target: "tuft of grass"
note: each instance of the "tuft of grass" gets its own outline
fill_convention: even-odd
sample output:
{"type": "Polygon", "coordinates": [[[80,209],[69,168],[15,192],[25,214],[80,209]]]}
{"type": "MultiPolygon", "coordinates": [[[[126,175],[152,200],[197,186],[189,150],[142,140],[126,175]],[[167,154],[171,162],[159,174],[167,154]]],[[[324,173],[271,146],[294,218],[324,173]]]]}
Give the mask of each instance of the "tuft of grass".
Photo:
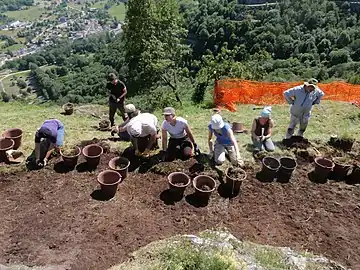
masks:
{"type": "Polygon", "coordinates": [[[290,266],[286,264],[284,256],[280,251],[274,249],[270,249],[262,248],[255,252],[254,257],[257,262],[266,269],[271,270],[291,270],[290,266]]]}

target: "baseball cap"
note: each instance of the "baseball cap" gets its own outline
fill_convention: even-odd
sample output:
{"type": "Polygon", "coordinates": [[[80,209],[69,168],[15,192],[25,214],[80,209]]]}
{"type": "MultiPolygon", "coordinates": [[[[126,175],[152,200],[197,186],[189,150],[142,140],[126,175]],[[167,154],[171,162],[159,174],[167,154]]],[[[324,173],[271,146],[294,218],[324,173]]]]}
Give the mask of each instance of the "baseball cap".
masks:
{"type": "Polygon", "coordinates": [[[222,115],[217,114],[214,114],[211,118],[211,125],[212,129],[220,129],[224,127],[224,122],[221,116],[222,115]]]}
{"type": "Polygon", "coordinates": [[[134,104],[127,104],[127,106],[126,104],[124,108],[125,112],[126,113],[132,113],[136,111],[136,108],[134,104]]]}
{"type": "Polygon", "coordinates": [[[164,107],[163,114],[164,115],[175,115],[175,109],[172,107],[166,107],[165,109],[164,107]]]}

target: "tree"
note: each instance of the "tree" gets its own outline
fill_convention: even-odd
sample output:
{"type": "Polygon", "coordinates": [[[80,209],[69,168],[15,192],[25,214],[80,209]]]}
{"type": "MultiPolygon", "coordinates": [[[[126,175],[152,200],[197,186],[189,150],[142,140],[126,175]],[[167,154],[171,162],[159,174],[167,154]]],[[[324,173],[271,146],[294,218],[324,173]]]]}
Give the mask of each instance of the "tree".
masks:
{"type": "Polygon", "coordinates": [[[129,0],[127,7],[125,23],[123,31],[124,51],[125,60],[128,70],[128,74],[127,83],[133,91],[140,92],[144,92],[154,87],[160,81],[165,70],[175,69],[181,65],[181,60],[187,51],[187,47],[180,42],[181,38],[186,32],[181,25],[181,19],[178,11],[179,7],[176,0],[129,0]]]}
{"type": "Polygon", "coordinates": [[[22,89],[26,88],[27,87],[27,83],[23,80],[22,79],[18,79],[17,81],[17,85],[22,89]]]}
{"type": "Polygon", "coordinates": [[[349,51],[348,51],[344,49],[339,49],[341,50],[336,50],[332,51],[329,55],[330,59],[330,63],[333,65],[335,65],[348,62],[350,57],[349,55],[349,51]]]}

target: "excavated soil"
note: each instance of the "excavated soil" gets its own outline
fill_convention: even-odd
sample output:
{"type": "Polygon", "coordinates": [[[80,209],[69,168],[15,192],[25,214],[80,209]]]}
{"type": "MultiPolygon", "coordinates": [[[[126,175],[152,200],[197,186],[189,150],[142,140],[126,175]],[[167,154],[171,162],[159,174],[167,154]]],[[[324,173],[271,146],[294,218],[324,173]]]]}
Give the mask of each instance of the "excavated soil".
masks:
{"type": "MultiPolygon", "coordinates": [[[[109,160],[116,155],[108,152],[102,156],[100,166],[93,172],[80,172],[76,170],[65,173],[56,173],[53,168],[58,160],[53,160],[45,169],[8,175],[0,175],[0,264],[49,265],[57,265],[66,269],[105,269],[128,258],[129,253],[155,240],[163,239],[176,234],[191,234],[210,228],[226,227],[240,239],[277,246],[286,246],[301,250],[305,250],[324,255],[354,269],[360,269],[360,190],[359,186],[332,181],[322,184],[315,183],[309,180],[308,175],[313,166],[304,161],[298,161],[298,167],[289,183],[283,184],[277,182],[265,183],[258,181],[255,176],[260,168],[260,163],[246,167],[247,180],[242,183],[240,194],[231,200],[220,197],[223,173],[209,170],[205,167],[205,174],[214,176],[219,188],[213,192],[208,205],[200,208],[191,184],[185,190],[185,198],[178,202],[172,201],[169,195],[166,173],[174,170],[187,171],[197,163],[193,160],[182,162],[157,164],[156,168],[142,174],[133,172],[120,184],[114,199],[102,202],[96,177],[100,171],[106,169],[109,160]]],[[[78,163],[85,162],[81,156],[78,163]]]]}

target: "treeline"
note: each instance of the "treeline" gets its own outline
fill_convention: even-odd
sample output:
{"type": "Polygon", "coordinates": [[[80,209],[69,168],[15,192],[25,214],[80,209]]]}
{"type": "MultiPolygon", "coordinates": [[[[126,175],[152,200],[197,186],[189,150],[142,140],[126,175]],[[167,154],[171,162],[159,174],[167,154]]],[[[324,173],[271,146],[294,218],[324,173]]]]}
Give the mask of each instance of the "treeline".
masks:
{"type": "Polygon", "coordinates": [[[13,11],[21,9],[24,6],[31,6],[34,4],[34,0],[0,0],[0,12],[13,11]]]}
{"type": "Polygon", "coordinates": [[[174,0],[130,0],[127,5],[127,12],[122,35],[104,42],[93,42],[89,40],[77,41],[73,44],[67,44],[6,64],[7,68],[28,69],[31,63],[38,66],[46,64],[55,65],[64,69],[53,68],[45,72],[33,68],[33,74],[41,89],[46,89],[45,98],[56,100],[76,102],[93,102],[106,98],[105,85],[105,75],[110,70],[116,71],[121,79],[125,81],[129,90],[129,95],[140,95],[142,103],[153,107],[190,98],[196,102],[203,102],[207,89],[212,89],[214,78],[237,78],[274,81],[303,80],[314,76],[322,81],[340,79],[355,83],[360,83],[360,15],[352,11],[348,2],[342,2],[337,5],[335,1],[313,0],[281,0],[275,5],[263,6],[256,9],[241,5],[237,1],[221,0],[178,1],[174,0]]]}

